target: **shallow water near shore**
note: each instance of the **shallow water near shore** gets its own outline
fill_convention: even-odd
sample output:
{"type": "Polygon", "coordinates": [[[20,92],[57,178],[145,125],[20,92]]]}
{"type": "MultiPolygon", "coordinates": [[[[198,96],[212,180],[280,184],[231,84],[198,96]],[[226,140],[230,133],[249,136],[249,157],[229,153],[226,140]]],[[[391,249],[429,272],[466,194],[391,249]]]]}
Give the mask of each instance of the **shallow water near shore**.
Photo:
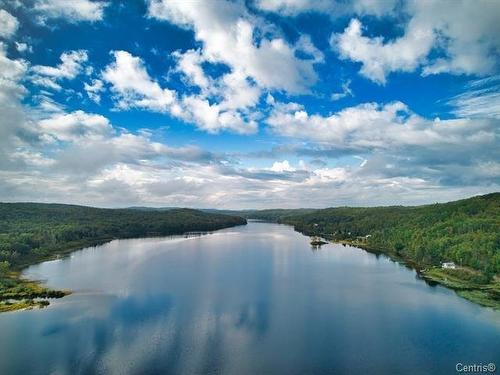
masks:
{"type": "Polygon", "coordinates": [[[246,226],[231,228],[202,236],[119,240],[73,253],[70,257],[33,266],[23,272],[26,277],[39,280],[56,289],[71,289],[74,294],[51,302],[50,307],[39,310],[10,312],[0,315],[0,374],[195,374],[206,373],[229,374],[318,374],[369,373],[442,374],[455,373],[455,364],[500,364],[500,313],[474,304],[459,297],[452,291],[439,286],[431,287],[417,277],[416,272],[385,258],[351,247],[329,243],[314,251],[307,238],[288,226],[250,221],[246,226]]]}

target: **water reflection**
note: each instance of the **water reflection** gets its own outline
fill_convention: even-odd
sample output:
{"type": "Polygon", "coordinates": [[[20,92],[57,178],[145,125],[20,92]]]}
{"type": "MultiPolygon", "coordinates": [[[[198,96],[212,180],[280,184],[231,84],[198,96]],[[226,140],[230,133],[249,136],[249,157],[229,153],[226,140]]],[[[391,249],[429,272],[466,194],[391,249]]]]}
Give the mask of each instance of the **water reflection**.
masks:
{"type": "Polygon", "coordinates": [[[243,328],[249,331],[254,331],[256,334],[261,335],[267,331],[269,323],[269,301],[259,301],[254,304],[248,304],[242,307],[235,324],[235,328],[243,328]]]}
{"type": "Polygon", "coordinates": [[[453,373],[456,361],[499,361],[497,349],[500,345],[500,314],[471,304],[442,287],[430,288],[410,270],[381,256],[373,255],[352,247],[328,244],[312,254],[308,239],[285,226],[251,222],[247,227],[234,228],[208,235],[183,238],[115,241],[104,246],[76,253],[70,258],[33,267],[27,273],[47,280],[50,286],[73,289],[75,293],[56,302],[45,310],[0,314],[0,374],[187,374],[210,373],[230,374],[307,373],[453,373]]]}

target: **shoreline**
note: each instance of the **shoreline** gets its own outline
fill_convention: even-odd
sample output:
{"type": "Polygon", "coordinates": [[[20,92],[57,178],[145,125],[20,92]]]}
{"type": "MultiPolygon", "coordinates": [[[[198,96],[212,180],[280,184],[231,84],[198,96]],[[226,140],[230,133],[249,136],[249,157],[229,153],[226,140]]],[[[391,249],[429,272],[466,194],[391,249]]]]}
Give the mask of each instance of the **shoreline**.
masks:
{"type": "Polygon", "coordinates": [[[487,284],[479,284],[463,278],[466,274],[472,272],[462,268],[447,270],[437,266],[428,266],[419,264],[412,260],[403,257],[390,251],[378,248],[371,247],[361,242],[345,240],[338,241],[327,239],[331,243],[346,245],[358,248],[373,254],[387,256],[390,260],[403,265],[416,271],[418,277],[431,286],[440,285],[454,291],[458,296],[483,307],[489,307],[496,311],[500,311],[500,280],[493,280],[487,284]]]}
{"type": "MultiPolygon", "coordinates": [[[[71,290],[56,290],[43,286],[43,281],[37,280],[30,280],[22,277],[22,271],[30,266],[53,260],[66,258],[72,253],[90,247],[99,246],[117,239],[131,239],[161,237],[171,237],[169,236],[143,236],[141,237],[113,238],[109,237],[85,241],[74,242],[63,248],[59,248],[56,253],[31,262],[20,263],[10,272],[0,279],[0,313],[46,307],[50,305],[50,300],[61,298],[71,294],[71,290]]],[[[479,284],[463,278],[469,271],[464,269],[446,270],[439,267],[422,265],[386,249],[372,247],[362,242],[347,240],[336,241],[325,237],[328,243],[340,244],[355,247],[376,255],[385,255],[392,261],[396,262],[416,271],[418,277],[431,286],[440,285],[454,291],[459,296],[481,306],[491,308],[496,311],[500,311],[500,280],[493,279],[489,284],[479,284]]],[[[300,234],[311,237],[307,234],[296,230],[300,234]]],[[[182,236],[189,233],[183,233],[174,236],[182,236]]]]}
{"type": "Polygon", "coordinates": [[[72,253],[86,248],[99,246],[119,238],[106,237],[97,239],[80,241],[68,243],[67,246],[56,249],[54,254],[39,258],[32,262],[28,261],[18,264],[6,275],[0,278],[0,313],[39,308],[43,308],[50,305],[50,300],[62,298],[73,293],[69,290],[59,290],[53,289],[43,286],[43,281],[37,280],[31,280],[23,277],[22,272],[31,266],[45,262],[66,258],[72,253]]]}
{"type": "MultiPolygon", "coordinates": [[[[65,246],[55,250],[54,254],[38,258],[32,262],[28,261],[18,264],[11,270],[6,275],[0,276],[0,313],[44,308],[50,305],[50,300],[62,298],[71,294],[72,290],[58,290],[49,288],[44,286],[42,280],[31,280],[22,276],[22,272],[29,267],[38,264],[59,259],[63,259],[69,256],[74,252],[82,250],[86,248],[100,246],[115,240],[184,236],[194,233],[191,231],[177,234],[165,235],[154,235],[131,237],[108,237],[90,240],[82,240],[69,243],[65,246]]],[[[205,234],[211,233],[220,230],[247,224],[240,224],[203,232],[205,234]]]]}

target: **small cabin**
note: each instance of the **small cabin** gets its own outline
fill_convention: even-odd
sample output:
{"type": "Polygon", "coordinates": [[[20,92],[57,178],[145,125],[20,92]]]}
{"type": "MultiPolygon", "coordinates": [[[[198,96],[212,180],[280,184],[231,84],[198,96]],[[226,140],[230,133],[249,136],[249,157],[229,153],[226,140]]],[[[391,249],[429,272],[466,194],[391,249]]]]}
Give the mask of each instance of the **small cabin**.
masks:
{"type": "Polygon", "coordinates": [[[442,268],[445,269],[456,269],[456,266],[454,262],[445,262],[443,263],[442,264],[442,268]]]}

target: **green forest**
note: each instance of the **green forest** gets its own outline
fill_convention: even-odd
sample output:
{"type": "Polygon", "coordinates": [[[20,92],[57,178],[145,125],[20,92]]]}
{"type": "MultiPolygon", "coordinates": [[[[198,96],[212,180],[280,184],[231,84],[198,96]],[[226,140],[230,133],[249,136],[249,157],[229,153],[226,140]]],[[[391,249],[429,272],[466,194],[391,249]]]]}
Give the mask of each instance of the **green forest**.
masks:
{"type": "Polygon", "coordinates": [[[0,311],[33,305],[24,299],[59,297],[66,293],[48,290],[35,283],[20,279],[19,272],[22,268],[41,261],[58,257],[80,248],[100,244],[116,238],[125,238],[172,235],[198,231],[211,231],[242,224],[246,224],[246,220],[237,216],[232,216],[189,209],[174,209],[163,211],[128,209],[104,209],[71,205],[27,203],[0,203],[0,311]],[[13,300],[24,300],[20,303],[11,303],[13,300]]]}
{"type": "Polygon", "coordinates": [[[442,262],[453,261],[458,264],[480,270],[490,277],[500,272],[500,192],[448,203],[411,207],[395,206],[389,207],[355,208],[344,207],[324,209],[304,214],[285,215],[278,218],[280,222],[293,225],[297,231],[310,235],[316,235],[335,240],[356,240],[364,242],[369,247],[388,250],[412,260],[421,265],[437,265],[442,262]]]}
{"type": "Polygon", "coordinates": [[[459,294],[482,304],[494,307],[500,307],[500,283],[497,276],[500,272],[500,192],[447,203],[408,207],[399,206],[383,207],[343,207],[314,210],[268,210],[239,212],[247,218],[266,220],[292,225],[299,232],[312,236],[319,236],[332,241],[347,243],[375,252],[381,252],[411,265],[420,270],[425,278],[459,290],[459,294]],[[459,269],[441,270],[441,262],[455,262],[459,269]]]}
{"type": "Polygon", "coordinates": [[[383,253],[409,264],[420,270],[425,278],[453,288],[465,297],[488,306],[498,307],[500,303],[500,283],[497,278],[500,273],[500,192],[453,202],[410,207],[399,206],[381,207],[344,207],[321,209],[279,209],[232,211],[200,210],[169,208],[159,210],[143,208],[123,209],[103,209],[72,205],[25,203],[0,203],[0,311],[46,303],[46,301],[33,302],[32,298],[62,297],[66,292],[48,290],[36,283],[20,279],[19,272],[22,268],[41,261],[58,257],[80,248],[99,244],[117,238],[124,238],[172,235],[195,231],[210,231],[247,223],[245,218],[256,219],[292,225],[298,231],[310,236],[319,236],[332,241],[347,243],[374,252],[383,253]],[[440,263],[454,261],[459,268],[452,270],[441,270],[440,263]],[[17,304],[12,305],[12,300],[19,300],[17,304]]]}

